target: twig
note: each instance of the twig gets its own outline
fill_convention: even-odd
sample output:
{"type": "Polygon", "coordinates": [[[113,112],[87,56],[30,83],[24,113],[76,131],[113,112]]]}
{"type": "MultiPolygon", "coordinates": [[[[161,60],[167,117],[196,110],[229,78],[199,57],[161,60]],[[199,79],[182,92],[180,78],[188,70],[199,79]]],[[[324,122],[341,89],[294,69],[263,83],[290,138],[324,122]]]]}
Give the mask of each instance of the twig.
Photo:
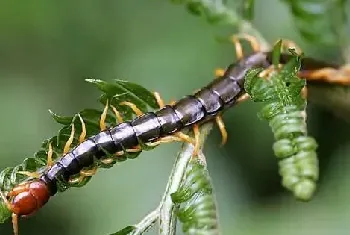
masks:
{"type": "MultiPolygon", "coordinates": [[[[176,231],[176,215],[177,207],[173,203],[171,199],[171,194],[178,190],[184,177],[186,171],[187,165],[191,158],[194,150],[193,144],[184,144],[180,152],[177,157],[168,182],[160,205],[159,230],[159,234],[166,235],[174,235],[176,231]]],[[[202,149],[204,142],[212,127],[212,123],[207,123],[201,127],[200,134],[200,148],[202,149]]],[[[206,157],[202,154],[202,150],[200,155],[203,160],[206,157]]]]}
{"type": "Polygon", "coordinates": [[[159,208],[157,208],[142,219],[138,224],[134,225],[135,229],[131,234],[132,235],[140,235],[142,234],[152,227],[154,227],[153,226],[159,217],[159,208]]]}

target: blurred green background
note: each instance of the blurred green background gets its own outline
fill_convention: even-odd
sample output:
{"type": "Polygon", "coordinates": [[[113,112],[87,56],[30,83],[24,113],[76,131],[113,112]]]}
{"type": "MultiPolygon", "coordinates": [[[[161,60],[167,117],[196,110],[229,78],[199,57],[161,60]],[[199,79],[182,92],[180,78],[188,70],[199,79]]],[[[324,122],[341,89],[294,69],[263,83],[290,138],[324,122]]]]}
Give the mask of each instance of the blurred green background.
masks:
{"type": "MultiPolygon", "coordinates": [[[[151,90],[159,91],[165,100],[178,99],[212,80],[215,67],[225,67],[235,59],[233,46],[215,41],[215,36],[224,36],[234,32],[233,28],[211,26],[202,19],[188,14],[183,6],[172,5],[169,1],[154,0],[140,1],[133,0],[105,1],[47,1],[41,0],[16,2],[4,0],[0,4],[0,105],[1,109],[0,168],[16,165],[36,151],[43,140],[56,134],[59,127],[51,118],[47,110],[51,109],[59,114],[71,115],[84,108],[102,108],[97,101],[99,93],[95,87],[84,82],[86,76],[110,80],[117,78],[138,83],[151,90]]],[[[276,162],[271,149],[272,135],[267,124],[256,117],[260,105],[247,102],[227,112],[224,117],[229,135],[229,142],[223,147],[219,148],[220,135],[216,128],[212,133],[205,150],[208,160],[208,165],[215,186],[223,234],[286,234],[319,234],[349,234],[350,203],[350,150],[349,125],[321,107],[309,105],[309,132],[318,140],[321,169],[321,178],[318,192],[313,201],[306,203],[298,202],[280,186],[276,162]]],[[[130,160],[108,170],[100,170],[88,185],[80,189],[72,189],[57,195],[34,216],[20,221],[20,234],[106,235],[136,222],[158,205],[180,144],[165,144],[152,151],[143,153],[135,160],[130,160]]],[[[333,61],[340,59],[337,50],[330,47],[324,48],[309,44],[299,37],[287,8],[276,0],[256,1],[256,16],[254,23],[271,44],[282,36],[296,41],[308,55],[333,61]]],[[[12,234],[12,228],[10,223],[0,225],[0,234],[12,234]]],[[[155,229],[148,234],[157,234],[155,229]]]]}

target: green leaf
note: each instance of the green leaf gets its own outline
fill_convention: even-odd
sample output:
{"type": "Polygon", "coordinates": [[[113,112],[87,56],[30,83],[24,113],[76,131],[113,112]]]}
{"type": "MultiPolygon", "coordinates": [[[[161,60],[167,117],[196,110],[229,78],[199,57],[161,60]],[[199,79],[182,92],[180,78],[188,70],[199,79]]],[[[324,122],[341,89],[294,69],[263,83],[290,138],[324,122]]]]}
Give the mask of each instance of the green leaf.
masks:
{"type": "MultiPolygon", "coordinates": [[[[58,123],[63,125],[56,135],[44,141],[38,151],[34,153],[34,157],[30,158],[25,158],[22,163],[14,167],[9,167],[0,172],[0,191],[9,191],[18,184],[30,180],[28,176],[18,173],[20,171],[25,171],[43,173],[47,168],[47,158],[49,145],[51,144],[53,152],[52,158],[54,162],[62,157],[64,147],[71,134],[73,123],[75,130],[71,149],[79,144],[79,137],[82,131],[82,126],[81,119],[84,123],[86,128],[86,139],[100,132],[100,122],[102,110],[90,109],[85,109],[71,116],[62,116],[57,114],[50,110],[49,111],[54,120],[58,123]]],[[[110,83],[96,79],[87,79],[88,82],[97,86],[102,92],[100,100],[104,106],[108,100],[109,104],[114,106],[120,113],[124,120],[129,120],[135,117],[133,111],[128,107],[121,105],[120,102],[127,101],[133,103],[144,113],[159,107],[153,93],[139,85],[126,81],[116,80],[110,83]]],[[[104,163],[100,160],[95,163],[90,169],[95,166],[102,168],[111,168],[115,163],[135,158],[141,153],[128,153],[123,156],[115,158],[109,163],[104,163]]],[[[72,187],[81,187],[85,185],[90,181],[92,177],[86,177],[81,181],[74,183],[67,182],[63,179],[58,179],[57,187],[60,193],[72,187]]],[[[105,123],[108,129],[118,124],[115,114],[109,109],[106,116],[105,123]]],[[[5,221],[8,217],[8,212],[2,200],[0,198],[0,221],[5,221]]],[[[77,174],[70,179],[76,179],[81,175],[77,174]]],[[[144,148],[146,150],[152,148],[144,148]]],[[[105,156],[108,158],[113,156],[105,156]]]]}
{"type": "Polygon", "coordinates": [[[336,0],[332,1],[316,0],[283,0],[289,7],[294,17],[295,24],[296,24],[302,37],[312,43],[327,45],[338,45],[339,38],[343,37],[346,25],[346,12],[346,0],[336,0]]]}
{"type": "Polygon", "coordinates": [[[275,69],[279,69],[278,68],[280,62],[280,58],[282,45],[282,40],[280,40],[274,45],[272,55],[272,61],[275,69]]]}
{"type": "Polygon", "coordinates": [[[254,16],[254,10],[255,0],[244,0],[243,3],[243,10],[242,8],[243,14],[242,14],[244,18],[245,19],[250,21],[253,20],[254,16]]]}
{"type": "Polygon", "coordinates": [[[7,221],[11,216],[12,212],[7,208],[5,204],[1,203],[0,204],[0,223],[3,223],[7,221]]]}
{"type": "Polygon", "coordinates": [[[216,234],[218,229],[218,221],[214,196],[210,178],[207,170],[203,163],[197,159],[189,161],[186,171],[183,182],[178,190],[171,195],[172,201],[180,207],[177,213],[178,218],[182,224],[182,231],[187,234],[189,230],[192,234],[216,234]]]}
{"type": "Polygon", "coordinates": [[[136,228],[135,226],[128,226],[123,229],[115,233],[109,235],[127,235],[133,232],[136,228]]]}
{"type": "Polygon", "coordinates": [[[316,141],[312,138],[307,136],[307,129],[305,117],[305,113],[306,102],[301,95],[301,91],[305,84],[305,81],[298,78],[297,75],[301,65],[301,58],[294,51],[290,51],[293,56],[281,69],[277,67],[280,55],[276,50],[280,50],[280,42],[276,44],[273,53],[273,58],[275,69],[266,79],[259,78],[258,73],[253,71],[247,75],[246,90],[254,102],[265,102],[264,106],[258,114],[259,117],[268,121],[275,138],[275,142],[273,145],[274,152],[279,162],[279,172],[282,178],[282,185],[293,193],[297,199],[305,201],[311,199],[315,191],[319,173],[316,151],[317,146],[316,141]]]}

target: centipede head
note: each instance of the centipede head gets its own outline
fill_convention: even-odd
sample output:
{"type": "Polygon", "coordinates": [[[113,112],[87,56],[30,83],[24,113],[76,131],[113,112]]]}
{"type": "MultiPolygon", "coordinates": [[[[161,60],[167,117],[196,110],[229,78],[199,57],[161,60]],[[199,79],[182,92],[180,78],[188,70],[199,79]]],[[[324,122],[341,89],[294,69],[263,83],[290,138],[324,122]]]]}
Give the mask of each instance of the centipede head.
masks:
{"type": "Polygon", "coordinates": [[[14,234],[18,235],[18,217],[20,216],[24,217],[29,216],[33,214],[44,205],[48,201],[50,197],[50,193],[47,185],[43,181],[39,180],[33,180],[20,184],[16,186],[9,192],[5,195],[4,193],[0,191],[0,195],[8,208],[12,213],[12,218],[14,234]]]}
{"type": "Polygon", "coordinates": [[[50,194],[47,185],[43,182],[39,180],[34,180],[29,182],[26,182],[15,187],[7,194],[7,199],[11,205],[11,211],[16,214],[20,216],[28,216],[34,213],[46,203],[50,199],[50,194]]]}

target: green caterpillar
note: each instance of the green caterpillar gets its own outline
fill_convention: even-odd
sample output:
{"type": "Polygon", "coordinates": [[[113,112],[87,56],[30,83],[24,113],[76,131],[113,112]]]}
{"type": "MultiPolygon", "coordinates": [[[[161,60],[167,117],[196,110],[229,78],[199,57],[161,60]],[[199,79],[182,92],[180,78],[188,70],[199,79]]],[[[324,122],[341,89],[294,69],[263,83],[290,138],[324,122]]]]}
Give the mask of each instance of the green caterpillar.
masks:
{"type": "Polygon", "coordinates": [[[203,164],[198,159],[194,159],[189,162],[185,176],[185,180],[179,189],[179,190],[172,194],[172,201],[180,206],[177,215],[179,219],[183,224],[183,232],[190,235],[195,234],[219,234],[215,202],[214,198],[213,191],[208,173],[203,164]]]}
{"type": "MultiPolygon", "coordinates": [[[[295,197],[301,200],[310,200],[316,189],[316,185],[319,175],[318,161],[316,152],[317,144],[313,138],[307,136],[306,116],[305,112],[306,102],[301,95],[301,90],[305,85],[305,81],[298,78],[297,73],[300,67],[300,58],[296,56],[280,69],[274,72],[266,79],[259,76],[261,69],[250,70],[247,75],[245,85],[246,90],[249,94],[254,102],[265,102],[266,104],[259,113],[260,118],[268,121],[274,135],[275,141],[273,148],[275,154],[279,162],[279,173],[282,177],[282,185],[286,188],[294,193],[295,197]]],[[[279,55],[277,52],[278,59],[274,61],[279,61],[279,55]]]]}

